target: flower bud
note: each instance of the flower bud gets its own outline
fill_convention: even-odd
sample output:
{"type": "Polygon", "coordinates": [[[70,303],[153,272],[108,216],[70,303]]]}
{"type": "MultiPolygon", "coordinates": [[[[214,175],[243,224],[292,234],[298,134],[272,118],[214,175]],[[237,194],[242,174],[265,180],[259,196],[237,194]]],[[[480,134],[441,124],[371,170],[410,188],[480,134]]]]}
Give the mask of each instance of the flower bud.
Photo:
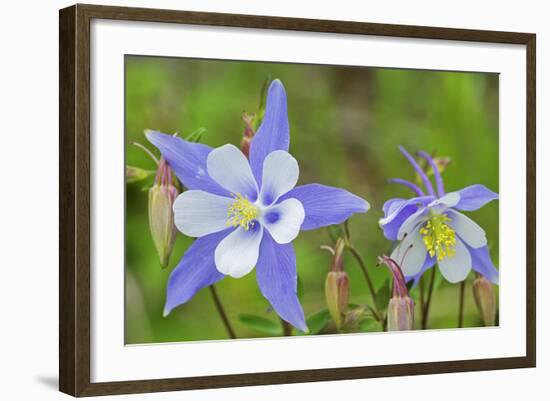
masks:
{"type": "Polygon", "coordinates": [[[388,331],[393,331],[412,330],[414,327],[414,301],[409,296],[405,297],[397,297],[393,296],[390,300],[388,307],[387,318],[387,327],[388,331]]]}
{"type": "Polygon", "coordinates": [[[149,191],[149,224],[153,241],[160,259],[160,263],[163,268],[167,266],[174,244],[176,236],[176,228],[174,222],[174,216],[172,206],[178,194],[178,190],[174,184],[171,170],[165,160],[161,158],[154,184],[149,191]]]}
{"type": "Polygon", "coordinates": [[[338,330],[341,329],[343,321],[343,316],[347,309],[349,294],[349,279],[347,274],[344,270],[343,263],[343,258],[344,242],[340,237],[336,244],[336,245],[331,268],[327,276],[325,284],[325,293],[328,310],[338,330]]]}
{"type": "Polygon", "coordinates": [[[254,116],[251,116],[245,113],[244,112],[242,118],[245,124],[243,135],[241,142],[241,149],[244,155],[248,158],[250,150],[250,144],[255,133],[252,126],[253,124],[254,116]]]}
{"type": "Polygon", "coordinates": [[[151,175],[156,173],[153,171],[145,170],[137,167],[131,166],[126,166],[126,182],[128,183],[132,183],[137,182],[143,180],[147,178],[151,175]]]}
{"type": "Polygon", "coordinates": [[[492,284],[483,276],[478,274],[473,285],[473,291],[475,302],[483,320],[485,326],[492,326],[495,324],[496,310],[496,300],[492,284]]]}
{"type": "Polygon", "coordinates": [[[407,290],[405,278],[398,264],[394,260],[384,254],[382,257],[379,257],[379,262],[385,264],[389,269],[393,277],[393,282],[392,297],[389,302],[387,314],[387,327],[388,331],[412,330],[414,327],[414,301],[409,295],[407,290]]]}

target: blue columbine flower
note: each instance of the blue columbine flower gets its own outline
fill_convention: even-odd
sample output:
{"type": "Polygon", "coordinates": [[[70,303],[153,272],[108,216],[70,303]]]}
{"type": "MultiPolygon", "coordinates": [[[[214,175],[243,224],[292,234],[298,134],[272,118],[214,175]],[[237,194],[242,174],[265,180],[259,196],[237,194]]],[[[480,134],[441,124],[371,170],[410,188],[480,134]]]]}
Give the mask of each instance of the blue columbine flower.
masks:
{"type": "Polygon", "coordinates": [[[298,162],[288,153],[290,139],[285,89],[279,80],[274,80],[269,88],[264,119],[251,143],[249,159],[234,145],[226,145],[213,149],[203,144],[188,142],[177,137],[149,131],[147,137],[160,151],[187,190],[179,196],[174,203],[175,225],[185,235],[198,238],[189,248],[168,280],[165,316],[174,308],[190,300],[197,291],[222,279],[226,275],[238,278],[247,274],[256,266],[258,286],[280,317],[302,331],[307,331],[303,310],[297,298],[296,259],[292,242],[301,230],[310,230],[329,225],[341,223],[355,213],[366,212],[370,206],[365,200],[342,189],[316,184],[311,184],[295,187],[299,174],[298,162]]]}
{"type": "Polygon", "coordinates": [[[408,279],[414,279],[416,283],[424,272],[437,263],[442,274],[449,282],[456,283],[464,280],[472,268],[493,283],[498,285],[498,272],[491,260],[484,231],[479,225],[459,211],[475,211],[494,199],[498,199],[498,195],[480,184],[470,186],[455,192],[445,193],[443,181],[434,160],[425,151],[417,154],[427,161],[433,172],[437,194],[426,174],[411,155],[403,147],[399,148],[421,178],[427,194],[418,186],[406,180],[396,179],[389,181],[405,185],[415,193],[416,197],[409,199],[390,199],[383,205],[384,217],[378,221],[387,239],[400,242],[392,253],[391,258],[397,261],[408,279]]]}

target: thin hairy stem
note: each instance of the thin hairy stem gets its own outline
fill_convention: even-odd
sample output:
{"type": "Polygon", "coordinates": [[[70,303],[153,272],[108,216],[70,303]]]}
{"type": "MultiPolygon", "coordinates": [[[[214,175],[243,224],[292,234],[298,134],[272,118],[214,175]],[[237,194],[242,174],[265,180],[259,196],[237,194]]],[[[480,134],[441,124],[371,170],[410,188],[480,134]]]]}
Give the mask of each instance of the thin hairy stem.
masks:
{"type": "Polygon", "coordinates": [[[436,271],[435,265],[432,269],[430,279],[427,298],[425,303],[424,308],[421,325],[422,330],[427,328],[427,326],[429,316],[429,312],[432,298],[434,286],[436,271]]]}
{"type": "Polygon", "coordinates": [[[225,311],[221,301],[213,284],[209,288],[215,304],[216,308],[225,327],[228,334],[231,339],[236,339],[237,337],[233,329],[225,311]]]}
{"type": "Polygon", "coordinates": [[[368,271],[365,263],[363,259],[359,253],[352,245],[348,243],[347,246],[351,253],[357,261],[359,266],[362,271],[367,283],[372,300],[374,310],[377,316],[376,317],[382,324],[383,322],[382,313],[378,309],[376,300],[377,295],[372,280],[368,271]]]}
{"type": "Polygon", "coordinates": [[[466,283],[466,279],[460,283],[459,297],[459,301],[458,322],[458,328],[462,328],[463,326],[464,310],[464,299],[466,283]]]}
{"type": "Polygon", "coordinates": [[[131,142],[129,143],[139,148],[145,152],[158,166],[159,162],[159,161],[155,155],[147,148],[143,145],[137,142],[131,142]]]}
{"type": "Polygon", "coordinates": [[[281,322],[283,330],[283,335],[286,336],[292,336],[292,329],[291,325],[287,322],[285,320],[281,319],[281,322]]]}

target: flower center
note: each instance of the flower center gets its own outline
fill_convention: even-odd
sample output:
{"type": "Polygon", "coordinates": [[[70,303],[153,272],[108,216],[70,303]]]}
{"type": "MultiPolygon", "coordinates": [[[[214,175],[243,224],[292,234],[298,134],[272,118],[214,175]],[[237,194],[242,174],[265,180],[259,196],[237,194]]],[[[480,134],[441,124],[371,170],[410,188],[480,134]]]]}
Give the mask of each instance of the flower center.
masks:
{"type": "Polygon", "coordinates": [[[233,195],[234,201],[228,208],[227,217],[228,215],[227,225],[235,227],[241,226],[246,232],[252,226],[254,226],[254,221],[257,217],[259,211],[257,207],[246,198],[239,194],[233,195]]]}
{"type": "Polygon", "coordinates": [[[423,237],[423,241],[431,257],[437,256],[437,260],[441,261],[446,257],[451,257],[455,255],[456,238],[455,231],[446,223],[452,221],[449,217],[443,214],[433,214],[424,226],[420,229],[420,233],[423,237]]]}

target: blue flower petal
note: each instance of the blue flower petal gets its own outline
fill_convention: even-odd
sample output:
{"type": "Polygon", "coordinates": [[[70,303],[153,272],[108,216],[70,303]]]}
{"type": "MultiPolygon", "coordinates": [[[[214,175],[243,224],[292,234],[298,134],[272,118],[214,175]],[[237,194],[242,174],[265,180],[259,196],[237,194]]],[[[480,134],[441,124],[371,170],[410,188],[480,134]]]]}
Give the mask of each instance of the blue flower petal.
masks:
{"type": "Polygon", "coordinates": [[[159,149],[162,155],[168,162],[170,166],[184,186],[188,189],[198,189],[218,195],[229,196],[229,192],[216,183],[207,173],[206,161],[209,154],[213,149],[207,145],[189,142],[177,137],[153,131],[148,131],[146,135],[148,140],[159,149]]]}
{"type": "Polygon", "coordinates": [[[258,285],[263,295],[270,303],[280,317],[295,327],[304,332],[308,332],[303,310],[299,302],[297,294],[297,284],[296,261],[294,250],[292,244],[279,245],[272,238],[268,232],[265,232],[260,247],[260,254],[256,268],[258,285]]]}
{"type": "Polygon", "coordinates": [[[494,284],[499,284],[499,274],[491,259],[488,247],[486,246],[478,248],[473,248],[466,244],[467,248],[469,249],[472,260],[472,267],[474,271],[478,272],[494,284]]]}
{"type": "Polygon", "coordinates": [[[385,202],[382,208],[385,218],[389,215],[399,207],[402,203],[407,201],[407,199],[399,198],[392,198],[385,202]]]}
{"type": "Polygon", "coordinates": [[[306,216],[301,228],[303,230],[310,230],[330,225],[341,223],[350,217],[353,213],[363,213],[368,211],[370,207],[367,201],[343,189],[316,184],[309,184],[296,187],[280,198],[279,201],[294,198],[299,200],[302,204],[305,210],[306,216]]]}
{"type": "Polygon", "coordinates": [[[268,154],[276,150],[281,150],[288,151],[290,142],[289,129],[289,125],[287,113],[287,100],[284,87],[280,80],[274,80],[271,84],[268,91],[266,103],[266,108],[263,120],[251,142],[250,149],[250,163],[259,188],[261,188],[263,168],[264,160],[268,154]]]}
{"type": "Polygon", "coordinates": [[[460,195],[460,199],[457,205],[454,206],[454,208],[465,211],[473,211],[479,209],[487,203],[493,200],[498,199],[498,194],[490,190],[484,186],[480,184],[476,184],[465,188],[456,192],[460,195]]]}
{"type": "Polygon", "coordinates": [[[404,222],[422,206],[425,206],[435,199],[433,196],[424,196],[422,197],[418,197],[405,200],[395,199],[391,199],[386,202],[383,207],[384,214],[384,218],[380,219],[379,223],[383,231],[386,238],[393,241],[397,240],[399,230],[404,222]]]}
{"type": "Polygon", "coordinates": [[[187,302],[194,296],[197,291],[218,281],[225,277],[216,268],[214,260],[214,252],[219,243],[229,234],[234,230],[231,228],[223,231],[207,235],[196,240],[188,249],[180,262],[172,272],[168,280],[166,296],[166,303],[164,309],[164,316],[168,315],[172,309],[187,302]]]}

